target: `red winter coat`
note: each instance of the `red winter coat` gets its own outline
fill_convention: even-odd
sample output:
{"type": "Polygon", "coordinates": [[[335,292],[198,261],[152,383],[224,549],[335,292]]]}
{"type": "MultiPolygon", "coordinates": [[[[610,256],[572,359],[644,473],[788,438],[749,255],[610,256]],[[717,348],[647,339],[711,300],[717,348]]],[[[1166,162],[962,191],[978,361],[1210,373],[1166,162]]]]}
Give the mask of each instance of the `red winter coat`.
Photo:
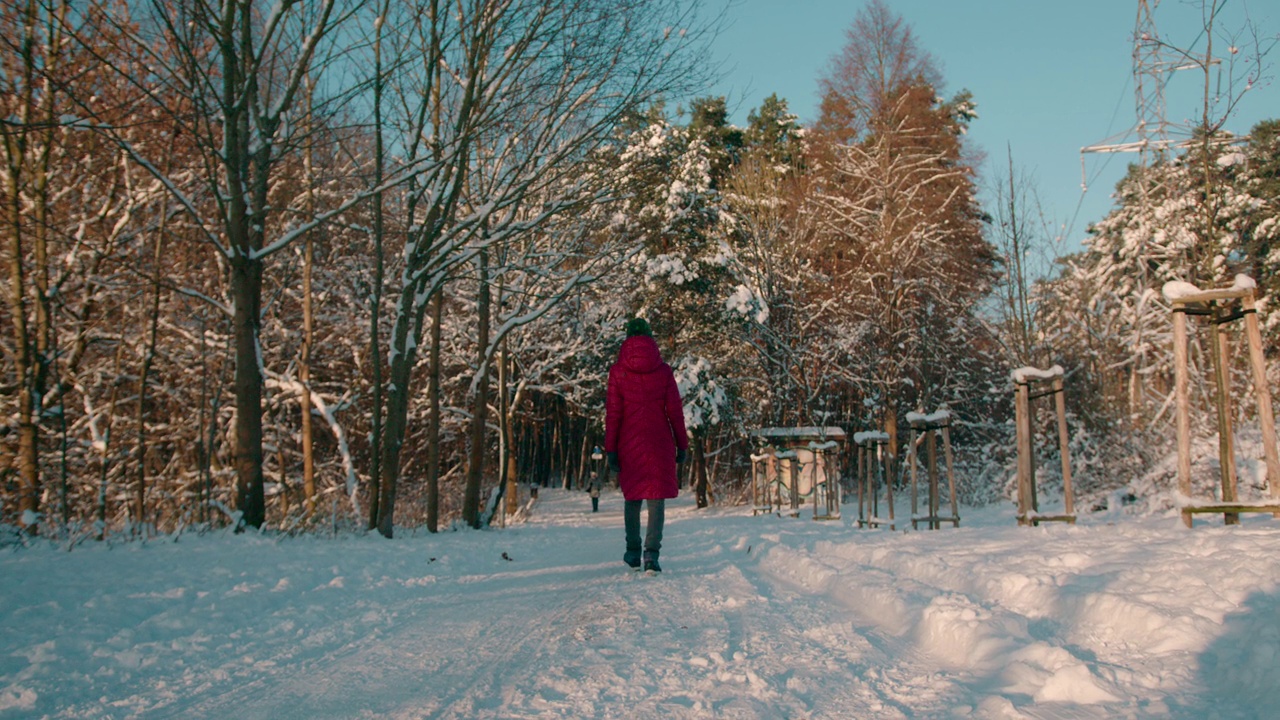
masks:
{"type": "Polygon", "coordinates": [[[617,362],[610,368],[607,391],[605,451],[618,453],[619,483],[626,500],[675,498],[678,494],[675,459],[677,446],[687,450],[688,444],[681,399],[671,368],[662,360],[657,344],[651,336],[638,335],[624,340],[617,362]]]}

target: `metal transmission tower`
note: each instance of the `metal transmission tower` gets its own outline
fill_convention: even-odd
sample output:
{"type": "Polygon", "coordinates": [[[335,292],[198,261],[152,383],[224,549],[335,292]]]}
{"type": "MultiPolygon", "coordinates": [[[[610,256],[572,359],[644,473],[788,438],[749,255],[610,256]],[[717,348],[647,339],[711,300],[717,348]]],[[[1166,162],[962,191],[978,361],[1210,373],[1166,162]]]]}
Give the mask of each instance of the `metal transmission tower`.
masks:
{"type": "Polygon", "coordinates": [[[1161,41],[1153,15],[1161,0],[1138,0],[1137,14],[1133,34],[1132,71],[1134,80],[1136,124],[1133,128],[1096,144],[1081,148],[1081,154],[1101,153],[1138,152],[1140,171],[1148,167],[1153,159],[1162,159],[1169,148],[1178,144],[1170,139],[1170,125],[1166,118],[1164,91],[1169,72],[1197,67],[1194,63],[1185,62],[1185,53],[1161,41]],[[1174,61],[1167,59],[1170,54],[1180,59],[1174,61]]]}
{"type": "Polygon", "coordinates": [[[1168,67],[1162,56],[1162,48],[1153,15],[1154,10],[1159,4],[1159,0],[1139,0],[1134,32],[1133,69],[1135,88],[1139,165],[1143,168],[1147,167],[1152,150],[1161,158],[1169,143],[1164,94],[1164,75],[1168,67]]]}
{"type": "MultiPolygon", "coordinates": [[[[1144,226],[1150,227],[1152,215],[1152,179],[1158,174],[1147,172],[1152,163],[1162,161],[1171,145],[1164,94],[1168,73],[1187,66],[1182,63],[1169,61],[1165,57],[1172,47],[1161,41],[1153,14],[1160,0],[1137,0],[1137,13],[1133,34],[1132,71],[1134,80],[1136,124],[1129,130],[1102,142],[1081,149],[1082,188],[1088,190],[1083,155],[1091,153],[1137,152],[1139,157],[1135,170],[1139,199],[1138,213],[1144,226]]],[[[1143,392],[1142,373],[1147,356],[1144,303],[1139,298],[1135,302],[1133,357],[1129,364],[1128,401],[1130,418],[1138,422],[1143,392]]],[[[1144,237],[1137,247],[1138,296],[1142,295],[1149,286],[1146,257],[1147,243],[1144,237]]],[[[1180,59],[1185,55],[1173,49],[1180,59]]]]}

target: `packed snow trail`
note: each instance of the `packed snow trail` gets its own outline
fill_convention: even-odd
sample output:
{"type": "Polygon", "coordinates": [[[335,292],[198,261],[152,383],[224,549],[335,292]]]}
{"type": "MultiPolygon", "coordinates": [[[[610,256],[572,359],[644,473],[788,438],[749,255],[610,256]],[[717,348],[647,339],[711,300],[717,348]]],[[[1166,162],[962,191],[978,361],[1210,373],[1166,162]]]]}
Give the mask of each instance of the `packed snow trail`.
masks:
{"type": "Polygon", "coordinates": [[[503,530],[397,537],[277,538],[219,533],[108,547],[82,546],[69,553],[44,544],[0,554],[0,718],[935,718],[1269,717],[1280,672],[1280,523],[1264,515],[1232,529],[1206,522],[1187,532],[1176,517],[1093,516],[1078,527],[1017,528],[1008,507],[966,512],[965,527],[928,532],[857,530],[851,522],[751,516],[742,508],[695,509],[687,497],[669,503],[662,575],[650,577],[622,565],[621,498],[606,492],[595,515],[586,494],[546,490],[529,522],[503,530]]]}

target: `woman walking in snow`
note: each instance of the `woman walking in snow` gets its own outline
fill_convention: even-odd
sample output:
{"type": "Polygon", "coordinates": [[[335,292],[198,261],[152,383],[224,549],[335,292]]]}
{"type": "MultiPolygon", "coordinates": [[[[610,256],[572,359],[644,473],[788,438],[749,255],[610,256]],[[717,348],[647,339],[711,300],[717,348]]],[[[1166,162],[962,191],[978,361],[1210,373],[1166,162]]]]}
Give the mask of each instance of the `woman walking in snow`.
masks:
{"type": "Polygon", "coordinates": [[[666,499],[678,496],[677,464],[684,461],[688,445],[681,398],[671,369],[662,358],[647,321],[635,317],[626,324],[627,336],[609,373],[606,403],[606,425],[605,448],[610,466],[616,473],[624,498],[626,550],[622,559],[632,568],[655,572],[661,571],[658,561],[662,540],[666,499]],[[642,502],[647,503],[648,517],[642,552],[640,532],[640,511],[642,502]]]}

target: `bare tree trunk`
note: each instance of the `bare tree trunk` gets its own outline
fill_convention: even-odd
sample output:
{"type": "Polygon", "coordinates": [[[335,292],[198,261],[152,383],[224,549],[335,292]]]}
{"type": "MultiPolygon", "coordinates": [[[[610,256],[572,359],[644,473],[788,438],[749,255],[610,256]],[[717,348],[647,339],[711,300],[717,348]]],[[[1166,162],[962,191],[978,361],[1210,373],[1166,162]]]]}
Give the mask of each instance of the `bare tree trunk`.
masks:
{"type": "MultiPolygon", "coordinates": [[[[439,509],[439,478],[441,451],[440,444],[441,416],[440,398],[441,352],[444,289],[443,284],[434,291],[431,307],[432,324],[430,341],[428,391],[427,503],[427,530],[433,534],[438,531],[439,509]]],[[[433,128],[440,128],[442,109],[439,82],[431,85],[430,106],[433,128]]],[[[432,31],[430,41],[433,51],[439,48],[440,42],[438,31],[438,2],[432,2],[428,8],[432,31]]],[[[430,149],[437,162],[441,157],[442,151],[438,136],[430,149]]]]}
{"type": "Polygon", "coordinates": [[[99,524],[97,538],[101,541],[105,536],[107,517],[107,503],[110,466],[110,452],[111,432],[114,420],[117,401],[124,343],[120,342],[117,347],[112,386],[107,409],[105,426],[102,432],[102,444],[100,452],[99,481],[99,497],[98,518],[99,524]]]}
{"type": "Polygon", "coordinates": [[[147,440],[146,425],[146,408],[148,384],[157,344],[162,288],[160,272],[164,238],[167,226],[167,214],[162,206],[160,224],[156,234],[153,255],[153,273],[151,306],[148,320],[149,324],[148,335],[144,348],[142,365],[139,372],[137,410],[136,414],[137,434],[134,510],[135,516],[141,524],[146,516],[146,492],[147,484],[146,461],[147,440]]]}
{"type": "Polygon", "coordinates": [[[519,398],[511,398],[509,394],[510,375],[510,361],[507,341],[504,337],[501,362],[499,368],[499,392],[502,403],[501,411],[503,434],[502,448],[504,457],[499,460],[505,468],[504,472],[506,512],[509,516],[519,509],[518,468],[513,418],[519,398]]]}
{"type": "Polygon", "coordinates": [[[65,2],[50,6],[31,0],[15,10],[21,33],[16,51],[20,58],[14,75],[5,78],[5,91],[14,94],[17,118],[5,124],[2,134],[5,169],[5,232],[10,233],[9,302],[13,334],[17,396],[19,503],[19,522],[34,533],[34,524],[27,521],[40,511],[39,424],[51,355],[51,328],[47,240],[48,224],[48,179],[56,122],[53,117],[55,98],[60,94],[48,77],[59,66],[64,39],[61,33],[67,10],[65,2]],[[24,265],[30,252],[33,264],[29,278],[24,265]],[[29,199],[24,203],[23,187],[29,183],[29,199]],[[30,237],[31,247],[26,247],[28,221],[31,225],[30,237]],[[34,311],[34,328],[28,313],[34,311]],[[29,307],[28,292],[34,296],[29,307]]]}
{"type": "MultiPolygon", "coordinates": [[[[402,307],[398,313],[392,333],[392,351],[390,367],[390,380],[393,390],[387,395],[385,433],[382,444],[381,486],[392,485],[392,494],[400,472],[400,454],[407,428],[407,419],[409,400],[409,380],[416,355],[415,346],[411,343],[414,323],[408,309],[402,307]]],[[[386,537],[391,537],[393,520],[393,508],[381,508],[381,487],[376,495],[371,487],[371,504],[379,504],[382,515],[370,517],[372,526],[386,537]],[[382,517],[387,518],[385,530],[382,524],[382,517]]],[[[404,293],[417,292],[413,287],[405,288],[404,293]]]]}
{"type": "Polygon", "coordinates": [[[485,443],[485,434],[488,404],[488,354],[491,293],[488,280],[488,249],[482,249],[478,256],[478,270],[479,290],[478,305],[477,364],[474,384],[473,411],[470,428],[470,448],[462,511],[462,520],[474,529],[480,527],[480,499],[483,470],[485,443]]]}
{"type": "MultiPolygon", "coordinates": [[[[208,488],[211,482],[209,448],[206,444],[206,404],[208,400],[208,360],[206,340],[207,329],[204,314],[200,313],[200,354],[201,372],[199,396],[197,458],[199,469],[198,491],[199,505],[198,517],[202,523],[208,521],[207,509],[210,498],[208,488]]],[[[100,521],[105,522],[106,492],[104,483],[100,500],[100,521]]],[[[216,424],[216,416],[211,423],[216,424]]]]}
{"type": "Polygon", "coordinates": [[[35,412],[36,399],[34,358],[30,331],[27,324],[26,280],[23,264],[25,255],[21,214],[22,210],[19,182],[20,167],[15,167],[15,158],[11,149],[6,192],[6,230],[10,234],[9,303],[12,326],[17,396],[18,448],[16,457],[19,485],[18,511],[21,524],[27,525],[29,517],[39,511],[39,496],[38,429],[35,412]]]}
{"type": "Polygon", "coordinates": [[[889,457],[886,463],[886,483],[894,482],[896,470],[896,461],[899,456],[899,435],[898,418],[892,395],[885,393],[884,420],[884,430],[889,439],[888,446],[889,457]]]}
{"type": "MultiPolygon", "coordinates": [[[[303,491],[305,515],[309,518],[314,514],[316,503],[311,390],[311,361],[314,338],[314,296],[312,284],[314,264],[314,241],[313,232],[308,232],[304,238],[302,283],[303,339],[299,354],[298,379],[304,390],[299,396],[300,410],[300,441],[303,464],[303,491]]],[[[305,202],[308,214],[315,214],[315,199],[314,146],[313,142],[314,124],[312,119],[313,101],[313,85],[308,77],[304,90],[308,136],[307,144],[303,159],[306,188],[305,202]]],[[[375,353],[374,359],[375,377],[380,367],[375,353]]],[[[374,417],[378,416],[376,389],[374,417]]],[[[377,343],[375,338],[373,345],[376,354],[377,343]]],[[[379,260],[375,252],[375,263],[379,260]]]]}
{"type": "MultiPolygon", "coordinates": [[[[370,490],[369,528],[376,527],[385,538],[393,537],[394,505],[398,468],[384,479],[381,450],[383,441],[382,414],[383,397],[382,364],[379,333],[381,299],[384,281],[384,214],[383,193],[379,190],[373,194],[374,285],[370,297],[370,337],[372,373],[372,394],[370,490]]],[[[387,15],[388,3],[383,1],[375,28],[374,54],[375,68],[373,84],[374,140],[374,187],[381,187],[385,173],[382,110],[384,83],[381,46],[384,21],[387,15]]]]}
{"type": "Polygon", "coordinates": [[[440,435],[441,414],[440,409],[440,385],[441,329],[443,309],[443,289],[437,291],[431,305],[432,323],[430,343],[428,394],[427,479],[427,531],[434,533],[438,531],[439,504],[440,435]]]}
{"type": "Polygon", "coordinates": [[[705,508],[709,506],[708,489],[708,478],[703,438],[700,433],[696,433],[691,443],[693,466],[693,477],[692,481],[694,485],[697,508],[705,508]]]}
{"type": "Polygon", "coordinates": [[[567,490],[571,489],[572,477],[569,467],[568,457],[569,453],[563,416],[558,416],[555,425],[553,455],[561,475],[561,488],[567,490]]]}
{"type": "Polygon", "coordinates": [[[252,159],[251,135],[256,136],[260,129],[251,127],[250,111],[256,100],[256,78],[244,78],[241,53],[246,52],[241,35],[241,24],[248,20],[240,15],[240,6],[226,2],[217,29],[217,39],[223,47],[221,95],[225,156],[223,162],[228,192],[225,224],[230,250],[230,293],[233,305],[232,333],[235,359],[234,394],[235,401],[234,458],[240,526],[260,527],[265,519],[265,500],[263,484],[262,377],[260,366],[259,333],[262,261],[254,255],[261,246],[261,225],[254,227],[249,195],[259,196],[251,171],[252,159]]]}
{"type": "Polygon", "coordinates": [[[259,365],[258,322],[261,281],[261,262],[244,256],[248,253],[238,253],[231,261],[232,295],[234,300],[233,335],[235,346],[235,364],[234,395],[236,403],[234,465],[236,471],[238,507],[241,513],[241,525],[260,528],[265,519],[265,504],[263,468],[262,377],[259,365]]]}

